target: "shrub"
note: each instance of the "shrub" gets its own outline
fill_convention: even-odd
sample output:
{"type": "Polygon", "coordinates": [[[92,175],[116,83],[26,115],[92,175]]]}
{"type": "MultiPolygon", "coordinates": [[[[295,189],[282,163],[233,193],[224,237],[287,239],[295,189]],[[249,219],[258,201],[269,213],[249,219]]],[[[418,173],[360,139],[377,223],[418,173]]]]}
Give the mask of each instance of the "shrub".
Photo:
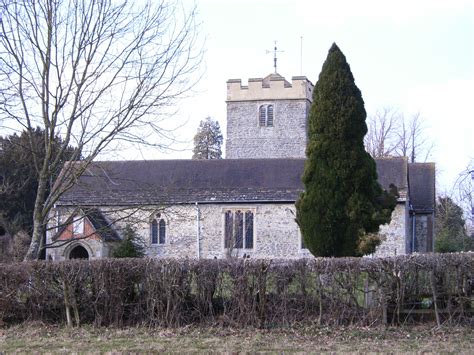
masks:
{"type": "Polygon", "coordinates": [[[139,258],[144,256],[146,248],[143,241],[137,234],[135,229],[129,225],[126,225],[123,232],[123,238],[112,252],[112,256],[116,258],[139,258]]]}
{"type": "Polygon", "coordinates": [[[472,323],[474,319],[473,304],[474,253],[434,254],[400,256],[389,258],[325,258],[291,261],[239,259],[212,260],[132,259],[74,260],[60,262],[43,261],[0,265],[0,320],[8,324],[29,320],[51,323],[90,324],[105,326],[143,325],[171,327],[190,325],[219,324],[223,326],[244,327],[249,326],[262,327],[285,326],[304,321],[328,325],[355,325],[402,324],[437,319],[440,324],[472,323]],[[427,309],[433,313],[425,315],[427,309]]]}

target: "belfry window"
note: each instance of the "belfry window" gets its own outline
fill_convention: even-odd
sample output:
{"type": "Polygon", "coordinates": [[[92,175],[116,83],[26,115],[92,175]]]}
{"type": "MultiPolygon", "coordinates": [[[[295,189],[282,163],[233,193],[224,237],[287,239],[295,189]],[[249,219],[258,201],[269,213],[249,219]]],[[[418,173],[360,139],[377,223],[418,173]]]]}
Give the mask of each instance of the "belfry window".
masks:
{"type": "Polygon", "coordinates": [[[247,210],[248,211],[236,210],[227,210],[225,213],[225,224],[224,229],[225,233],[224,238],[224,246],[228,249],[252,249],[254,245],[254,215],[253,211],[247,210]]]}
{"type": "Polygon", "coordinates": [[[274,109],[273,105],[261,105],[259,108],[259,126],[264,127],[271,127],[273,126],[274,118],[274,109]]]}
{"type": "Polygon", "coordinates": [[[273,126],[273,105],[268,105],[267,108],[267,126],[273,126]]]}
{"type": "Polygon", "coordinates": [[[259,109],[259,125],[262,126],[266,126],[266,108],[263,104],[259,109]]]}

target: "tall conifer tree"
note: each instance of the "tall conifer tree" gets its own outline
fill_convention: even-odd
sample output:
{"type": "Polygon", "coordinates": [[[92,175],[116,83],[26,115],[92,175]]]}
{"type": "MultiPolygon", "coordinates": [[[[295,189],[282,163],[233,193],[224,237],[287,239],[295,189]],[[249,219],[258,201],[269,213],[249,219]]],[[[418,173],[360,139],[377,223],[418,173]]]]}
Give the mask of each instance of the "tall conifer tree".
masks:
{"type": "Polygon", "coordinates": [[[198,129],[198,131],[194,137],[194,146],[192,159],[222,159],[222,154],[221,147],[223,142],[223,138],[218,121],[208,117],[204,120],[201,120],[198,129]]]}
{"type": "Polygon", "coordinates": [[[313,102],[309,116],[309,133],[307,151],[307,159],[303,176],[305,191],[297,202],[297,221],[301,229],[306,247],[316,256],[355,256],[373,252],[380,242],[378,238],[371,233],[377,232],[381,224],[388,223],[396,200],[383,191],[378,183],[375,162],[365,150],[363,140],[367,132],[366,113],[360,90],[356,86],[349,66],[344,55],[336,44],[332,44],[313,92],[313,102]]]}

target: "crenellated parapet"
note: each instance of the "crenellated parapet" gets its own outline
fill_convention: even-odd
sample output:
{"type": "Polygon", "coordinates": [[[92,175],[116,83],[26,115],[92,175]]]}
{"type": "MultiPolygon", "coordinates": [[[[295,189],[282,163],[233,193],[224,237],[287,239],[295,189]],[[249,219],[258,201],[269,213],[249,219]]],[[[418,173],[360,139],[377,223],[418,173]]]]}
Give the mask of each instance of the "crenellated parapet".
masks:
{"type": "Polygon", "coordinates": [[[252,78],[248,80],[248,85],[242,85],[242,81],[239,79],[231,79],[227,81],[227,102],[263,100],[278,100],[305,99],[312,101],[313,84],[304,76],[293,76],[291,84],[283,77],[275,72],[275,74],[271,74],[264,78],[252,78]]]}

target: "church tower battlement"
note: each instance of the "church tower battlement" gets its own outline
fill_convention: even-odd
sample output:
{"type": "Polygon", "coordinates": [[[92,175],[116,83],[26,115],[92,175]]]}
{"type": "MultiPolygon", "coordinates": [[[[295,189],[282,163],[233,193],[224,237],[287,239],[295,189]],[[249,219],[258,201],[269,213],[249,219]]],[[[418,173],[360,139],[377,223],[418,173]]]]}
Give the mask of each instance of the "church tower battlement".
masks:
{"type": "Polygon", "coordinates": [[[304,158],[307,139],[307,119],[312,100],[313,84],[304,76],[292,77],[292,84],[278,73],[273,73],[264,78],[248,79],[248,86],[243,86],[241,79],[232,79],[227,81],[227,125],[226,158],[231,159],[286,158],[304,158]]]}
{"type": "Polygon", "coordinates": [[[252,78],[248,80],[248,85],[243,87],[241,79],[231,79],[227,81],[227,101],[271,100],[274,99],[303,99],[312,100],[312,96],[313,84],[304,76],[293,76],[291,84],[283,77],[278,74],[272,74],[264,78],[252,78]]]}

